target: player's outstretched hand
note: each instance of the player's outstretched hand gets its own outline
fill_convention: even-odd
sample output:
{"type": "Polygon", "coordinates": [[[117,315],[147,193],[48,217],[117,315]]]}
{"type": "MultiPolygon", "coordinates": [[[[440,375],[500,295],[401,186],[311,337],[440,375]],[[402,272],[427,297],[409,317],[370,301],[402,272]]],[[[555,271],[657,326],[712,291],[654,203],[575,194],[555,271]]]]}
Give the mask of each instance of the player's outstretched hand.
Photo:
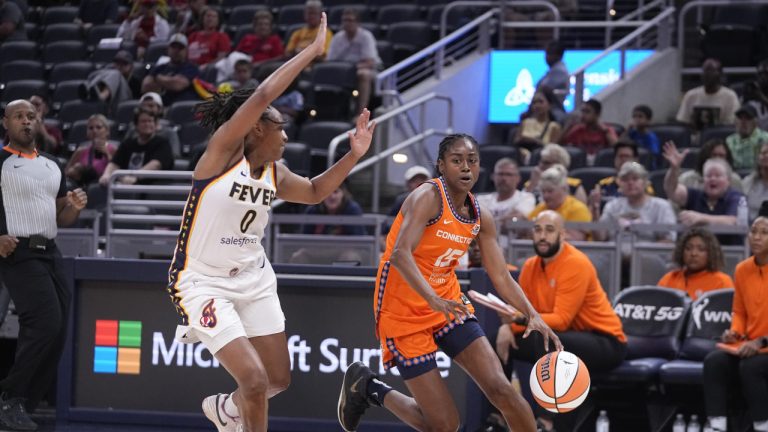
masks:
{"type": "Polygon", "coordinates": [[[537,331],[541,333],[544,339],[544,347],[546,352],[549,352],[550,340],[554,343],[555,348],[558,352],[563,350],[563,346],[557,335],[554,332],[541,318],[538,314],[529,319],[528,325],[522,338],[527,338],[532,331],[537,331]]]}
{"type": "Polygon", "coordinates": [[[428,300],[429,307],[437,312],[443,313],[447,321],[453,321],[454,317],[463,323],[464,319],[470,316],[470,311],[463,303],[445,299],[444,299],[436,295],[428,300]]]}
{"type": "Polygon", "coordinates": [[[356,121],[356,128],[354,132],[348,132],[351,152],[357,159],[361,158],[369,149],[373,136],[376,125],[376,121],[371,121],[369,125],[370,113],[369,109],[364,109],[358,117],[356,121]]]}
{"type": "Polygon", "coordinates": [[[321,19],[318,30],[316,36],[314,40],[309,48],[313,50],[316,56],[320,56],[324,54],[325,50],[327,33],[327,17],[325,11],[321,15],[321,19]]]}

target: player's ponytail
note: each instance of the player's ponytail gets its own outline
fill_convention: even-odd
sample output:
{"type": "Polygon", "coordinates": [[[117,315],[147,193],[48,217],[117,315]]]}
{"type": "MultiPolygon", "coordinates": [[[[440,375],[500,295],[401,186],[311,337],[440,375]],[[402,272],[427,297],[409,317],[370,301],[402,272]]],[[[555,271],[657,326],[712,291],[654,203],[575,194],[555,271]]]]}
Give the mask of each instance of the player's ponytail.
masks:
{"type": "Polygon", "coordinates": [[[196,105],[195,111],[200,120],[200,125],[204,127],[209,128],[212,132],[216,130],[224,123],[232,117],[237,110],[250,96],[254,92],[255,88],[251,87],[247,87],[235,91],[231,93],[214,93],[212,97],[206,101],[196,105]]]}

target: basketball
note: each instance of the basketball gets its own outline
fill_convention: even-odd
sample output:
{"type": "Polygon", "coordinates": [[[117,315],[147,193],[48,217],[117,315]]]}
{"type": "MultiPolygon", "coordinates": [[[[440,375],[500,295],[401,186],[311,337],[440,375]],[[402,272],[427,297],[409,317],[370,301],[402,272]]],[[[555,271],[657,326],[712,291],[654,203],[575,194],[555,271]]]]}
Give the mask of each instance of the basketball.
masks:
{"type": "Polygon", "coordinates": [[[547,353],[535,363],[530,375],[530,388],[536,402],[549,411],[557,413],[563,413],[573,410],[583,403],[590,391],[590,375],[584,363],[574,354],[565,351],[557,352],[547,353]]]}

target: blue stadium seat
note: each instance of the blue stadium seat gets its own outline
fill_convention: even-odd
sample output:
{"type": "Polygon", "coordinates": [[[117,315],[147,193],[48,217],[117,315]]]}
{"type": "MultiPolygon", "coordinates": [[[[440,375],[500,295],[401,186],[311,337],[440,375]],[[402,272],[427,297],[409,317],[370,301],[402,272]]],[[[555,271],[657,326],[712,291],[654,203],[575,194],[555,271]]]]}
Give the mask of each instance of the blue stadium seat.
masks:
{"type": "Polygon", "coordinates": [[[680,124],[656,124],[649,127],[650,131],[655,133],[662,144],[670,140],[674,142],[677,147],[691,147],[691,132],[687,126],[680,124]]]}
{"type": "Polygon", "coordinates": [[[676,357],[680,348],[680,339],[691,302],[686,293],[681,290],[652,286],[639,286],[625,289],[618,294],[614,303],[614,308],[622,321],[623,329],[628,339],[626,360],[618,367],[610,372],[593,376],[593,382],[600,384],[648,384],[656,380],[661,366],[676,357]]]}
{"type": "Polygon", "coordinates": [[[690,317],[680,351],[678,359],[674,360],[663,365],[660,369],[660,381],[664,384],[702,384],[703,361],[709,352],[715,349],[715,344],[717,340],[726,329],[730,328],[734,290],[729,288],[706,292],[692,304],[690,317]]]}
{"type": "Polygon", "coordinates": [[[519,163],[519,153],[516,147],[505,145],[479,145],[480,165],[487,173],[489,175],[493,172],[496,161],[502,158],[509,158],[519,163]]]}

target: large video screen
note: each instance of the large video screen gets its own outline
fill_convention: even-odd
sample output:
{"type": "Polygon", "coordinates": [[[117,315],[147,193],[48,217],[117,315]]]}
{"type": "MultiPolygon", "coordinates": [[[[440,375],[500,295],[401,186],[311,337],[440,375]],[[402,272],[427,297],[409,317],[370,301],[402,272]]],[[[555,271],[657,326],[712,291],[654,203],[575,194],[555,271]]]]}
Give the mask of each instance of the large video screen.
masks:
{"type": "MultiPolygon", "coordinates": [[[[492,51],[490,61],[490,73],[488,121],[492,123],[516,123],[520,121],[520,116],[527,110],[534,93],[537,82],[546,74],[548,67],[545,61],[545,52],[542,50],[492,51]]],[[[620,76],[620,52],[613,52],[588,68],[585,74],[584,100],[587,100],[609,85],[617,81],[620,76]]],[[[574,72],[601,53],[601,50],[567,50],[563,60],[570,72],[574,72]]],[[[628,72],[652,54],[653,50],[627,50],[626,55],[626,72],[628,72]]],[[[575,82],[572,78],[570,92],[564,103],[566,111],[572,111],[574,102],[575,82]]]]}

